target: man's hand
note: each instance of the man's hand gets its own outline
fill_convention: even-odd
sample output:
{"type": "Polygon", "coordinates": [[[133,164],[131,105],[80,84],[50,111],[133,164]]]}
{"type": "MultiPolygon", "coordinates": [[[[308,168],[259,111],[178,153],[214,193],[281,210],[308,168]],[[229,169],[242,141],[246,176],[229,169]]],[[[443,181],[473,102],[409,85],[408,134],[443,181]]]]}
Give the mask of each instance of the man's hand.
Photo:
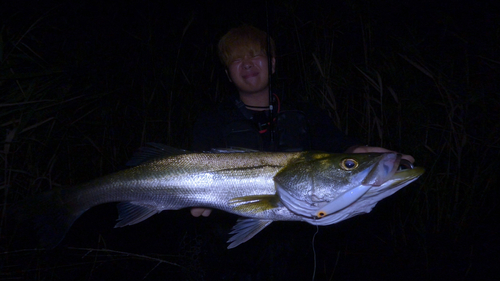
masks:
{"type": "MultiPolygon", "coordinates": [[[[346,152],[353,153],[379,153],[394,152],[396,151],[389,150],[381,147],[361,146],[356,146],[358,147],[353,147],[348,149],[346,152]]],[[[402,159],[403,159],[407,160],[414,164],[415,160],[411,155],[408,155],[402,154],[402,159]]]]}
{"type": "Polygon", "coordinates": [[[191,211],[192,216],[197,217],[201,216],[208,217],[210,215],[211,211],[211,209],[205,208],[192,208],[191,211]]]}

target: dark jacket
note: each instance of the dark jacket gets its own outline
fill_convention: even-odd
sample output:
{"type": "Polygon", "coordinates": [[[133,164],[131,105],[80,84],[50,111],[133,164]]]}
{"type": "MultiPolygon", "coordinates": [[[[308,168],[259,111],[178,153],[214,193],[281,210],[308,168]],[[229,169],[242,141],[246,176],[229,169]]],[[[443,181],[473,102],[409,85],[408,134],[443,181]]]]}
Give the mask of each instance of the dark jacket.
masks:
{"type": "Polygon", "coordinates": [[[344,152],[349,147],[362,144],[357,140],[346,136],[334,125],[330,117],[320,109],[307,104],[284,105],[275,100],[274,108],[275,114],[272,122],[270,122],[269,111],[256,111],[248,110],[240,100],[234,97],[224,102],[215,110],[201,113],[198,117],[193,130],[193,136],[192,151],[207,151],[213,148],[241,147],[264,151],[293,151],[316,150],[338,153],[344,152]]]}

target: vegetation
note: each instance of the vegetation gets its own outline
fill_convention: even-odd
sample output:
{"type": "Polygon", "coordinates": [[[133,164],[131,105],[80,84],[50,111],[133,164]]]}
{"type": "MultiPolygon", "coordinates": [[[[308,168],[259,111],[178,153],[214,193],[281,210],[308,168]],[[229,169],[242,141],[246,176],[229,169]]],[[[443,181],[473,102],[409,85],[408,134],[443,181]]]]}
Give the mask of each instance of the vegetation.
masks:
{"type": "MultiPolygon", "coordinates": [[[[272,36],[276,39],[279,56],[275,83],[286,99],[304,100],[324,107],[342,130],[372,145],[382,146],[413,155],[427,171],[420,180],[377,206],[373,213],[321,230],[319,238],[328,244],[327,232],[341,241],[318,252],[317,280],[350,280],[365,276],[398,277],[433,279],[448,275],[460,278],[486,277],[495,270],[488,255],[498,251],[498,225],[495,220],[500,152],[499,45],[498,18],[478,3],[470,6],[422,6],[399,3],[387,8],[380,4],[363,4],[359,1],[347,1],[335,6],[319,2],[306,5],[300,1],[276,2],[272,15],[272,36]],[[358,275],[362,262],[370,262],[379,259],[372,267],[363,265],[365,275],[358,275]],[[469,8],[480,13],[473,21],[467,17],[469,8]],[[373,241],[358,233],[365,230],[373,241]],[[419,16],[427,14],[425,23],[419,16]],[[359,247],[346,242],[359,243],[359,247]]],[[[225,246],[212,240],[224,240],[225,236],[205,237],[204,228],[218,223],[217,217],[194,228],[199,234],[187,234],[177,229],[153,228],[160,220],[147,224],[154,231],[136,239],[151,240],[154,233],[178,231],[180,236],[169,238],[176,247],[164,245],[144,249],[139,246],[108,248],[104,237],[94,244],[77,243],[54,250],[27,249],[14,241],[20,233],[11,231],[13,222],[7,211],[10,205],[26,197],[55,187],[75,184],[121,169],[136,149],[147,142],[159,142],[182,148],[190,148],[190,130],[199,112],[215,106],[231,89],[216,56],[216,40],[230,27],[245,21],[265,30],[265,7],[252,8],[248,15],[237,12],[214,19],[208,15],[219,12],[215,7],[164,6],[137,2],[113,6],[103,3],[50,6],[35,10],[4,3],[0,35],[0,126],[2,171],[0,175],[1,209],[1,277],[46,280],[64,279],[71,270],[81,271],[81,279],[96,280],[107,277],[97,273],[100,267],[112,265],[125,275],[133,274],[154,280],[163,274],[177,274],[184,279],[199,280],[213,276],[201,251],[232,259],[236,257],[214,249],[225,246]],[[130,263],[146,269],[133,273],[126,271],[130,263]]],[[[199,220],[177,213],[161,219],[162,224],[171,219],[172,225],[199,224],[199,220]]],[[[274,252],[269,259],[255,264],[277,267],[281,262],[278,248],[267,245],[274,252]]],[[[312,252],[294,254],[307,258],[304,268],[312,276],[312,252]]],[[[311,233],[307,237],[292,243],[310,243],[311,233]]],[[[267,278],[279,279],[275,268],[267,278]]]]}

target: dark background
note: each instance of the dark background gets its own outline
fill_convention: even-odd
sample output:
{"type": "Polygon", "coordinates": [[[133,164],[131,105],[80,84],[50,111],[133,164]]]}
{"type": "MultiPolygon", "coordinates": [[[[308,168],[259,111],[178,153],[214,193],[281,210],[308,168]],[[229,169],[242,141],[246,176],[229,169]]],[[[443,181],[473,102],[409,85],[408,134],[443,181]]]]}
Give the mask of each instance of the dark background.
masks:
{"type": "Polygon", "coordinates": [[[315,280],[497,280],[499,273],[498,175],[500,102],[499,91],[500,8],[495,1],[269,1],[269,17],[266,17],[266,1],[179,1],[173,4],[163,1],[6,1],[0,3],[0,124],[2,143],[2,212],[0,278],[34,280],[311,280],[315,271],[315,280]],[[229,232],[237,217],[216,210],[209,218],[192,218],[188,210],[164,212],[132,227],[113,229],[117,214],[113,203],[91,209],[77,221],[59,247],[53,250],[37,249],[30,232],[14,229],[6,210],[12,203],[54,187],[76,184],[122,169],[135,150],[149,141],[189,149],[191,129],[198,113],[218,104],[232,89],[215,54],[218,39],[231,28],[246,22],[266,31],[268,18],[277,47],[277,71],[273,85],[283,93],[284,99],[307,101],[325,109],[341,130],[372,145],[382,146],[413,155],[426,172],[421,179],[378,204],[372,213],[319,229],[312,246],[316,227],[301,223],[276,222],[248,242],[230,251],[225,248],[229,232]]]}

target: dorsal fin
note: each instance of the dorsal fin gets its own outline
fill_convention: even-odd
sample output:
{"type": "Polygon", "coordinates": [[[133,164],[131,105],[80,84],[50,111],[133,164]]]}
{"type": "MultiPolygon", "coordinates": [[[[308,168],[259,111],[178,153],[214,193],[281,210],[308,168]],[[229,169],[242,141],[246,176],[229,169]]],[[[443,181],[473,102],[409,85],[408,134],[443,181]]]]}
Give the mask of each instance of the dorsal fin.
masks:
{"type": "Polygon", "coordinates": [[[153,143],[151,142],[146,144],[149,146],[140,147],[138,151],[136,151],[130,160],[125,164],[128,166],[136,166],[150,161],[159,158],[167,156],[172,156],[192,153],[186,150],[174,148],[170,146],[158,143],[153,143]]]}
{"type": "Polygon", "coordinates": [[[258,152],[258,150],[251,149],[247,148],[239,147],[232,147],[228,148],[213,148],[207,152],[212,153],[243,153],[258,152]]]}

